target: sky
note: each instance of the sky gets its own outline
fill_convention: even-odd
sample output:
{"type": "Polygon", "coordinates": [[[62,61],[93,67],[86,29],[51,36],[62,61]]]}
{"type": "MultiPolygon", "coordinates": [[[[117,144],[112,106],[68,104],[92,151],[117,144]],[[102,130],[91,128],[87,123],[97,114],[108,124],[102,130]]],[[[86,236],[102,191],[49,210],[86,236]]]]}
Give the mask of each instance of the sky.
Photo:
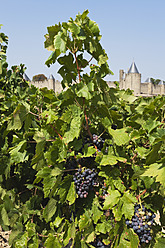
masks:
{"type": "Polygon", "coordinates": [[[67,22],[71,17],[75,20],[76,14],[81,13],[88,8],[89,12],[88,17],[97,23],[99,27],[102,36],[101,43],[108,56],[108,64],[114,75],[107,76],[106,80],[112,81],[119,80],[119,70],[122,69],[127,72],[133,60],[142,76],[142,83],[149,77],[157,79],[165,80],[165,0],[101,0],[60,0],[62,1],[50,0],[0,0],[0,22],[3,26],[0,32],[4,32],[9,38],[9,44],[7,54],[7,60],[10,68],[13,65],[25,64],[26,68],[26,73],[31,80],[34,75],[41,74],[45,74],[48,78],[52,73],[55,79],[61,80],[61,76],[57,73],[59,68],[58,63],[53,65],[49,68],[44,64],[51,53],[44,48],[45,35],[47,32],[47,27],[63,22],[67,22]]]}

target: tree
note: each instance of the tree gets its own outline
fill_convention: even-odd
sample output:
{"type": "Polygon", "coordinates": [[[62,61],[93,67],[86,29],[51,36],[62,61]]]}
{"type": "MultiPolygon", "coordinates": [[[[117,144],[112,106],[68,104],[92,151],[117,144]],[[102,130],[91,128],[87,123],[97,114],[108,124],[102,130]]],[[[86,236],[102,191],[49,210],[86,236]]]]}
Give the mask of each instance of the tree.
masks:
{"type": "Polygon", "coordinates": [[[155,79],[151,78],[151,81],[154,86],[158,85],[161,81],[160,79],[155,79]]]}
{"type": "Polygon", "coordinates": [[[39,81],[43,81],[47,80],[47,77],[43,74],[39,74],[34,76],[33,75],[32,81],[34,82],[39,81]]]}

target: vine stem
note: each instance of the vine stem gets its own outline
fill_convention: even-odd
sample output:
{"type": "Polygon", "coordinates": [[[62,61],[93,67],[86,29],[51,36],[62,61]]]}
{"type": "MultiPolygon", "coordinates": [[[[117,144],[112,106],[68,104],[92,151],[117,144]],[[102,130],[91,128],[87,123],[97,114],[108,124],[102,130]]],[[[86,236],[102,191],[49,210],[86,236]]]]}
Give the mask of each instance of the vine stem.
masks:
{"type": "Polygon", "coordinates": [[[140,197],[146,193],[147,192],[146,188],[143,192],[136,196],[136,199],[141,202],[141,201],[140,197]]]}
{"type": "Polygon", "coordinates": [[[88,62],[87,60],[86,66],[85,64],[83,67],[79,67],[81,68],[79,69],[84,68],[88,65],[90,65],[88,64],[92,61],[93,57],[93,55],[88,62]]]}
{"type": "Polygon", "coordinates": [[[77,169],[70,169],[62,171],[65,173],[66,172],[79,170],[77,169]]]}
{"type": "MultiPolygon", "coordinates": [[[[54,139],[49,139],[51,140],[46,140],[46,142],[53,142],[57,140],[54,139]]],[[[38,143],[35,141],[27,141],[27,143],[38,143]]]]}
{"type": "MultiPolygon", "coordinates": [[[[38,236],[42,237],[46,237],[47,239],[48,235],[43,235],[38,233],[38,236]]],[[[56,236],[58,235],[54,235],[52,236],[56,236]]]]}
{"type": "Polygon", "coordinates": [[[105,130],[97,137],[99,138],[104,134],[106,130],[105,130]]]}
{"type": "Polygon", "coordinates": [[[38,117],[39,119],[39,115],[34,113],[30,111],[28,112],[33,115],[38,117]]]}
{"type": "Polygon", "coordinates": [[[73,53],[76,61],[77,69],[79,78],[79,82],[81,82],[80,69],[79,65],[78,64],[76,53],[75,51],[74,53],[73,53]]]}
{"type": "Polygon", "coordinates": [[[82,109],[82,107],[79,103],[75,97],[75,100],[78,106],[82,109]]]}
{"type": "MultiPolygon", "coordinates": [[[[62,141],[63,139],[63,137],[61,136],[53,125],[49,123],[49,124],[59,137],[62,141]]],[[[67,146],[67,143],[64,144],[67,146]]]]}
{"type": "MultiPolygon", "coordinates": [[[[87,131],[92,141],[93,142],[93,137],[90,131],[88,123],[88,118],[86,113],[86,109],[85,107],[84,112],[86,123],[87,131]]],[[[93,143],[94,145],[95,148],[98,153],[98,151],[97,146],[93,143]]]]}
{"type": "MultiPolygon", "coordinates": [[[[90,131],[88,123],[88,118],[86,112],[85,100],[83,97],[84,114],[86,123],[86,125],[87,131],[92,141],[93,142],[93,137],[90,131]]],[[[95,148],[98,153],[98,151],[97,146],[93,143],[94,145],[95,148]]]]}
{"type": "Polygon", "coordinates": [[[137,153],[135,153],[133,157],[131,159],[134,164],[135,162],[135,158],[137,157],[137,153]]]}

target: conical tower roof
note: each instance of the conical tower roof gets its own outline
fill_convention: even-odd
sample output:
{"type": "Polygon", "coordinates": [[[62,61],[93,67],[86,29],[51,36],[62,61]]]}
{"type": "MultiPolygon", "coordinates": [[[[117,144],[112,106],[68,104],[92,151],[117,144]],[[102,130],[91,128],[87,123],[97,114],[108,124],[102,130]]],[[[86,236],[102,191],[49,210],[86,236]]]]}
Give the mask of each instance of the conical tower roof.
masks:
{"type": "Polygon", "coordinates": [[[51,79],[55,80],[54,76],[51,74],[49,77],[49,79],[51,79]]]}
{"type": "Polygon", "coordinates": [[[164,84],[163,80],[161,80],[159,84],[162,85],[164,84]]]}
{"type": "Polygon", "coordinates": [[[23,74],[23,79],[26,81],[32,82],[31,81],[27,75],[26,74],[26,73],[23,74]]]}
{"type": "Polygon", "coordinates": [[[128,73],[138,73],[139,74],[138,70],[134,61],[131,65],[130,69],[129,69],[128,73]]]}
{"type": "Polygon", "coordinates": [[[152,83],[151,78],[148,77],[145,81],[145,82],[152,83]]]}

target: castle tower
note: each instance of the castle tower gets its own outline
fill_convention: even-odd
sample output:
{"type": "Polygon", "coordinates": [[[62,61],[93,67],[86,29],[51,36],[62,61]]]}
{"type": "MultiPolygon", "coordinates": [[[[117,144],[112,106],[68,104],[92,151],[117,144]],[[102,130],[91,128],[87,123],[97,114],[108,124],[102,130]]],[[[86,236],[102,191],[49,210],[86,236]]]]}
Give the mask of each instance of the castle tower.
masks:
{"type": "Polygon", "coordinates": [[[124,70],[120,70],[119,73],[119,81],[122,81],[124,76],[124,70]]]}
{"type": "Polygon", "coordinates": [[[49,77],[48,81],[48,85],[49,85],[48,89],[53,89],[55,93],[55,79],[53,75],[51,74],[49,77]]]}
{"type": "Polygon", "coordinates": [[[129,88],[134,91],[135,96],[136,95],[139,95],[141,92],[141,75],[138,70],[136,65],[134,61],[131,65],[130,70],[129,68],[128,72],[125,77],[125,89],[129,88]]]}
{"type": "Polygon", "coordinates": [[[120,71],[119,69],[119,83],[120,89],[124,89],[125,85],[124,72],[125,71],[121,69],[120,71]]]}

